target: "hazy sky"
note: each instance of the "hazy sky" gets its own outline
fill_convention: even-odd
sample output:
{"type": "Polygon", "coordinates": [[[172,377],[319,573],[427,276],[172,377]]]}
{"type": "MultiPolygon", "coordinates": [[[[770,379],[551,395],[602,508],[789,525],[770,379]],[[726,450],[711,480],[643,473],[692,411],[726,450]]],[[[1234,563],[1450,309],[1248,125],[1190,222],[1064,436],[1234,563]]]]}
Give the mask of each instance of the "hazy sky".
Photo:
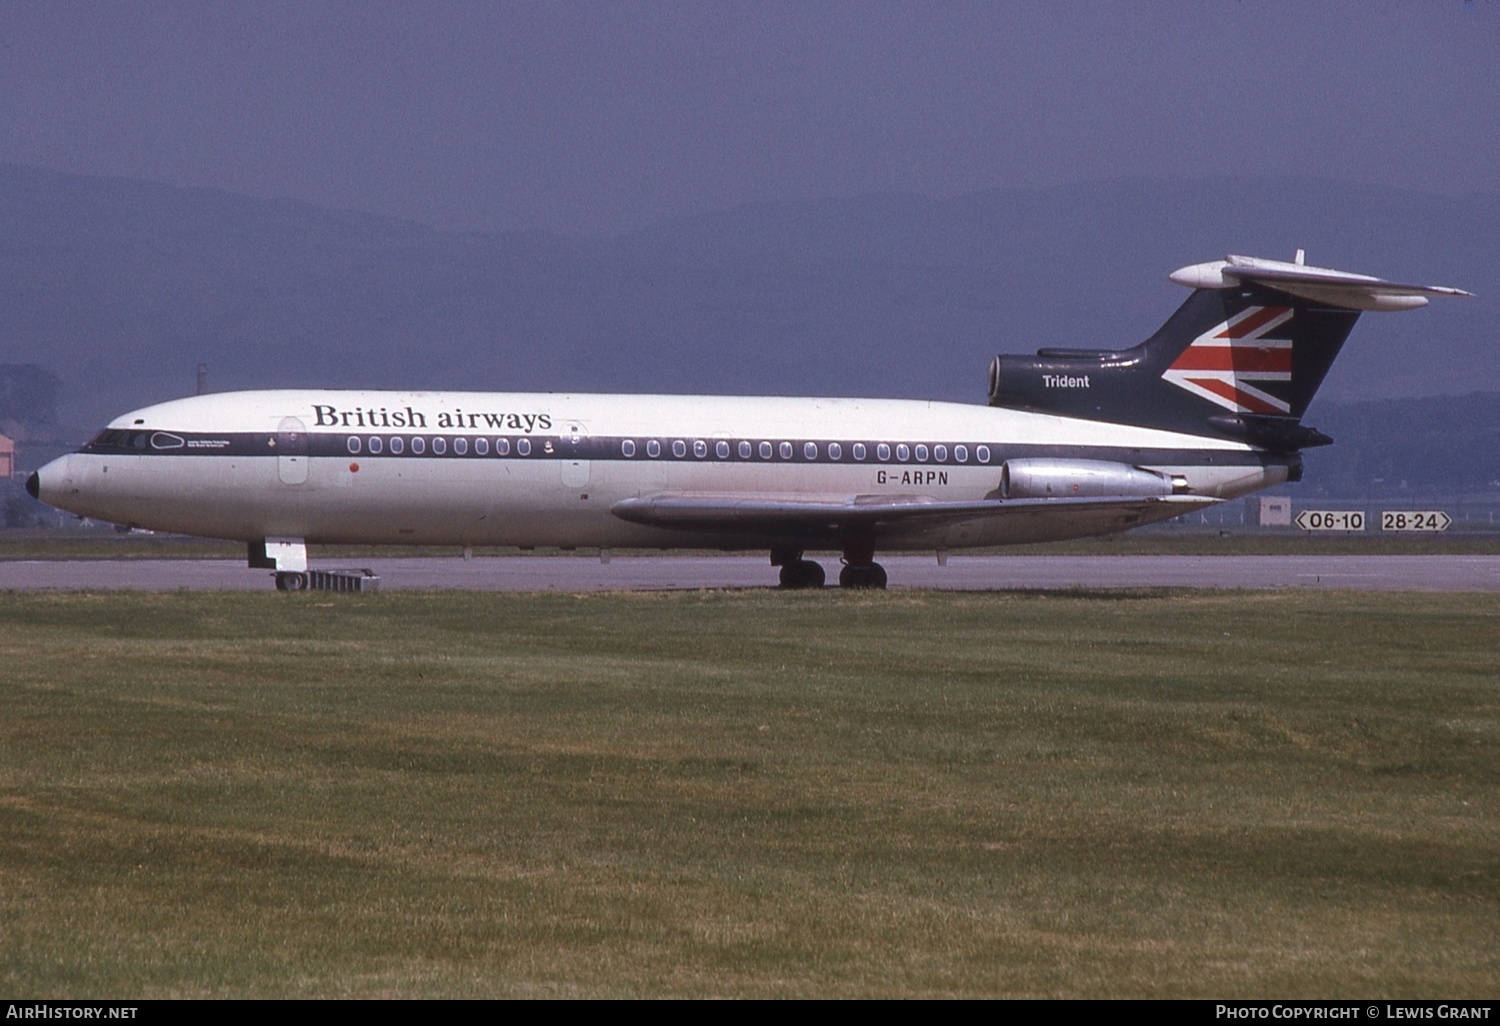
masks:
{"type": "Polygon", "coordinates": [[[596,233],[752,201],[904,191],[943,197],[981,189],[1118,177],[1289,173],[1450,193],[1500,191],[1500,0],[1083,3],[571,2],[133,2],[0,0],[0,160],[358,208],[460,229],[527,228],[596,233]]]}

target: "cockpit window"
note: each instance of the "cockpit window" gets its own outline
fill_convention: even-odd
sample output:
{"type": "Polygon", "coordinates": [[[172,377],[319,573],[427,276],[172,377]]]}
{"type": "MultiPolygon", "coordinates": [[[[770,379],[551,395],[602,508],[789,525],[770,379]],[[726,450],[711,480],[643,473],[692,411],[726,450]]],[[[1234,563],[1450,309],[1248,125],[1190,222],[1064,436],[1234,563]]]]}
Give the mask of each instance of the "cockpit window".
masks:
{"type": "Polygon", "coordinates": [[[189,448],[208,449],[229,445],[227,441],[220,440],[207,444],[197,441],[190,443],[181,435],[164,431],[108,429],[99,432],[82,447],[83,452],[143,453],[149,450],[166,451],[189,448]]]}

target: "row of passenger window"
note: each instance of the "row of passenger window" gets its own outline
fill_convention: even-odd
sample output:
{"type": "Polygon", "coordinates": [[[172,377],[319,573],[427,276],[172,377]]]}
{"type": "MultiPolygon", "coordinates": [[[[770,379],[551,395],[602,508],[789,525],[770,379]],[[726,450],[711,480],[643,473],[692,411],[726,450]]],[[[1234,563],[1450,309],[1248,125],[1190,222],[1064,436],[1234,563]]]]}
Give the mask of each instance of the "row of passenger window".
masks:
{"type": "MultiPolygon", "coordinates": [[[[952,461],[961,464],[969,462],[970,450],[966,444],[956,444],[951,448],[945,444],[905,443],[890,444],[882,442],[873,445],[876,462],[889,462],[893,455],[898,462],[910,461],[948,463],[951,455],[952,461]]],[[[799,451],[797,445],[789,441],[778,442],[741,440],[734,443],[721,439],[713,441],[713,455],[716,460],[728,460],[735,456],[740,460],[793,460],[799,451]]],[[[672,457],[679,459],[687,457],[690,448],[694,458],[703,459],[709,456],[709,443],[701,438],[690,441],[678,439],[665,443],[657,439],[646,439],[643,450],[648,458],[660,458],[668,445],[672,457]]],[[[817,461],[823,458],[833,462],[845,461],[845,444],[837,442],[820,443],[809,441],[800,444],[803,461],[817,461]]],[[[862,441],[848,445],[848,457],[855,462],[867,461],[872,448],[862,441]]],[[[636,457],[640,450],[635,440],[625,438],[621,443],[621,454],[628,458],[636,457]]],[[[991,451],[988,445],[977,445],[973,454],[978,463],[987,464],[991,459],[991,451]]]]}
{"type": "MultiPolygon", "coordinates": [[[[402,436],[349,436],[346,443],[349,454],[405,454],[424,455],[430,450],[433,455],[468,455],[471,449],[476,456],[531,456],[534,446],[531,438],[444,437],[402,436]]],[[[906,462],[969,463],[971,455],[968,445],[885,443],[854,442],[848,445],[838,442],[820,443],[810,441],[799,443],[802,461],[846,461],[863,462],[873,453],[876,462],[906,462]]],[[[712,441],[713,457],[717,460],[793,460],[798,454],[798,444],[788,441],[732,441],[721,439],[712,441]]],[[[672,458],[708,458],[711,444],[704,439],[673,440],[650,439],[622,439],[618,451],[628,459],[642,454],[654,460],[669,452],[672,458]]],[[[989,445],[974,446],[972,456],[979,464],[988,464],[992,457],[989,445]]],[[[546,454],[554,453],[551,440],[543,443],[546,454]]]]}
{"type": "MultiPolygon", "coordinates": [[[[446,455],[451,450],[455,455],[464,456],[469,454],[471,447],[474,454],[480,456],[494,455],[504,457],[514,452],[523,457],[533,453],[533,439],[524,437],[513,440],[502,436],[492,440],[486,437],[469,438],[462,435],[451,439],[440,436],[430,438],[394,436],[386,438],[382,436],[349,436],[346,443],[348,452],[356,456],[363,451],[376,455],[389,452],[398,456],[408,451],[416,455],[424,455],[430,450],[436,456],[446,455]]],[[[549,441],[546,451],[551,452],[552,448],[549,441]]]]}

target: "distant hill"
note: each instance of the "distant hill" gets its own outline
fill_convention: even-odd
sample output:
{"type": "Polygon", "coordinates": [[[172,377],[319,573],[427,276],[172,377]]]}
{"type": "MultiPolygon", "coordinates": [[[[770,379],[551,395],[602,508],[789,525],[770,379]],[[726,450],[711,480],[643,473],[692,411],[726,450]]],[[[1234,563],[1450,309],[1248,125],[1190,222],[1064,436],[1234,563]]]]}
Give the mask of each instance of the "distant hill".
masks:
{"type": "Polygon", "coordinates": [[[0,364],[39,364],[62,380],[58,417],[81,435],[123,410],[193,391],[195,365],[206,362],[212,389],[299,385],[908,396],[983,401],[985,367],[992,354],[1050,346],[1130,346],[1154,330],[1186,294],[1165,277],[1175,267],[1236,252],[1285,257],[1302,245],[1313,262],[1403,279],[1463,286],[1482,296],[1427,311],[1365,318],[1325,387],[1326,400],[1467,393],[1479,382],[1500,381],[1500,196],[1449,198],[1306,180],[1125,181],[1033,191],[991,191],[945,200],[897,195],[747,206],[602,239],[511,233],[454,233],[367,214],[119,179],[89,178],[0,164],[0,364]]]}
{"type": "Polygon", "coordinates": [[[1306,476],[1298,491],[1305,497],[1322,495],[1353,499],[1370,498],[1485,496],[1500,502],[1500,391],[1464,395],[1335,403],[1315,402],[1306,420],[1335,438],[1335,445],[1305,452],[1306,476]]]}

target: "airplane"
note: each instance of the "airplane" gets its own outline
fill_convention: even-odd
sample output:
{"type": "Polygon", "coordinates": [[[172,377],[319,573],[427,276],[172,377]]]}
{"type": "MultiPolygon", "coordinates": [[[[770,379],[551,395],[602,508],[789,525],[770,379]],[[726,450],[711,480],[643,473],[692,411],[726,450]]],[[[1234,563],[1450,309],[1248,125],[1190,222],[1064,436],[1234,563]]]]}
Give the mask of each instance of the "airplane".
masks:
{"type": "Polygon", "coordinates": [[[276,588],[295,592],[309,587],[307,545],[331,543],[582,548],[696,548],[768,551],[784,588],[823,587],[826,571],[808,552],[839,552],[843,588],[884,588],[888,581],[877,551],[947,550],[1105,535],[1187,514],[1302,475],[1301,450],[1333,441],[1301,419],[1361,312],[1417,309],[1434,296],[1471,296],[1459,288],[1402,284],[1306,264],[1301,249],[1293,262],[1238,256],[1181,268],[1168,276],[1193,292],[1148,340],[1123,350],[1040,349],[1035,356],[998,355],[989,366],[989,405],[887,399],[331,390],[244,391],[181,398],[124,414],[81,448],[44,465],[25,482],[30,495],[73,514],[141,528],[246,542],[249,567],[273,570],[276,588]]]}

